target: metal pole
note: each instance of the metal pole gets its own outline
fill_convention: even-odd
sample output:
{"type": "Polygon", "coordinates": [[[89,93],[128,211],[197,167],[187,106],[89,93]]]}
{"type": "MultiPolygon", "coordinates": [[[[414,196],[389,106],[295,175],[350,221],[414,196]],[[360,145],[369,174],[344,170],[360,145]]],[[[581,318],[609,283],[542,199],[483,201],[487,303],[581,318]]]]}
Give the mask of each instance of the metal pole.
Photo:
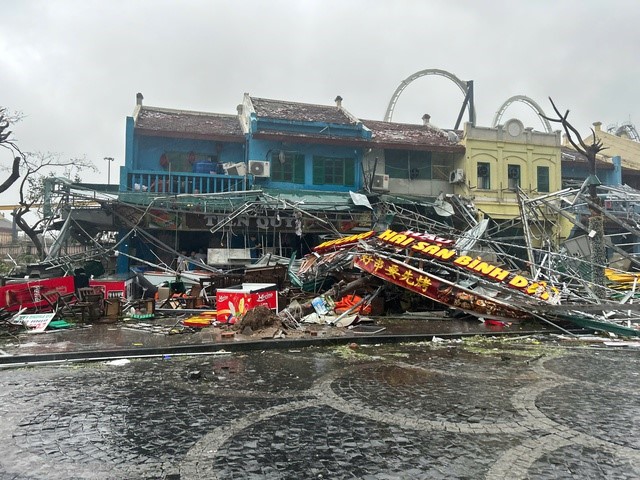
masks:
{"type": "Polygon", "coordinates": [[[108,165],[108,182],[106,183],[110,184],[110,176],[111,162],[115,161],[113,157],[104,157],[104,160],[109,162],[108,165]]]}

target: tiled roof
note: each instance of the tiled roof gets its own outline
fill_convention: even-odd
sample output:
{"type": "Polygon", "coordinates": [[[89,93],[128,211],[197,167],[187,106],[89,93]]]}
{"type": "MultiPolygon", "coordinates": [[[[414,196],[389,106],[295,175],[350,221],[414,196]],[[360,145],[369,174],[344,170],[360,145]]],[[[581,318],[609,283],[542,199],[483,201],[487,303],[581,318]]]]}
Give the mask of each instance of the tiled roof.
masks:
{"type": "Polygon", "coordinates": [[[0,216],[0,231],[12,231],[13,229],[13,225],[12,221],[8,220],[4,216],[0,216]]]}
{"type": "MultiPolygon", "coordinates": [[[[640,143],[631,139],[617,136],[597,128],[595,131],[596,138],[601,141],[606,148],[600,152],[605,157],[621,156],[622,166],[627,168],[640,170],[640,143]]],[[[593,142],[593,135],[590,135],[583,140],[588,145],[593,142]]]]}
{"type": "Polygon", "coordinates": [[[148,132],[175,133],[185,135],[193,135],[197,137],[236,137],[240,140],[244,138],[242,130],[237,116],[233,115],[177,110],[143,106],[138,113],[136,121],[136,128],[148,132]]]}
{"type": "Polygon", "coordinates": [[[353,124],[354,122],[344,110],[336,106],[331,106],[301,103],[251,97],[251,103],[258,118],[262,117],[280,120],[285,120],[303,122],[317,122],[339,124],[353,124]]]}
{"type": "Polygon", "coordinates": [[[450,133],[428,125],[410,124],[369,120],[362,120],[363,124],[372,131],[372,143],[389,148],[394,145],[405,147],[411,145],[417,148],[421,147],[427,149],[449,151],[465,151],[464,146],[459,143],[459,134],[450,133]]]}
{"type": "MultiPolygon", "coordinates": [[[[562,163],[580,164],[584,164],[586,169],[587,160],[586,156],[578,152],[571,147],[565,146],[561,146],[561,159],[562,163]]],[[[596,164],[597,168],[612,169],[614,165],[609,161],[600,155],[596,156],[596,164]]]]}

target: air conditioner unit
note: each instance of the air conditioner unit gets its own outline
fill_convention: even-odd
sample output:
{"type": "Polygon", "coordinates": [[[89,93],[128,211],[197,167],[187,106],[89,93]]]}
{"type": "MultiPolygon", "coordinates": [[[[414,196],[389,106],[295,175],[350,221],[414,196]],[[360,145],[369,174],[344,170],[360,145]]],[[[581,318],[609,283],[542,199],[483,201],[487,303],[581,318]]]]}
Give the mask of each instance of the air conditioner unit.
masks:
{"type": "Polygon", "coordinates": [[[224,170],[226,174],[231,175],[235,175],[244,176],[246,173],[246,165],[242,162],[235,163],[229,162],[222,165],[224,170]]]}
{"type": "Polygon", "coordinates": [[[464,182],[464,170],[462,169],[456,169],[452,171],[451,170],[449,177],[449,183],[459,183],[464,182]]]}
{"type": "Polygon", "coordinates": [[[389,174],[378,174],[373,176],[372,190],[379,191],[389,191],[389,174]]]}
{"type": "Polygon", "coordinates": [[[255,177],[270,177],[270,164],[268,161],[264,161],[250,160],[249,163],[249,172],[255,177]]]}

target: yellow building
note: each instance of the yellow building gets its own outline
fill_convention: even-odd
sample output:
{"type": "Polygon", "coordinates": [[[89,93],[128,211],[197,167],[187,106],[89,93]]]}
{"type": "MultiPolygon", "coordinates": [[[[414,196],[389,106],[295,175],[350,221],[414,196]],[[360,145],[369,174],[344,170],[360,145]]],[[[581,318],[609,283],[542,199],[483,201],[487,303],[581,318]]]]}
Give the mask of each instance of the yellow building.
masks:
{"type": "Polygon", "coordinates": [[[529,198],[560,190],[561,184],[561,132],[547,133],[534,131],[530,128],[525,128],[521,121],[514,118],[495,128],[472,126],[466,123],[462,142],[467,150],[462,165],[458,166],[463,170],[463,180],[456,184],[456,193],[471,197],[479,210],[498,220],[510,219],[519,215],[519,210],[516,191],[519,186],[529,198]]]}
{"type": "MultiPolygon", "coordinates": [[[[514,118],[494,128],[465,125],[462,142],[466,150],[465,156],[452,174],[451,180],[455,180],[455,192],[472,200],[481,217],[488,216],[498,223],[521,217],[517,193],[519,187],[529,199],[561,190],[561,132],[547,133],[535,131],[531,128],[525,128],[521,121],[514,118]]],[[[556,232],[557,216],[547,217],[546,229],[548,234],[556,232]]]]}

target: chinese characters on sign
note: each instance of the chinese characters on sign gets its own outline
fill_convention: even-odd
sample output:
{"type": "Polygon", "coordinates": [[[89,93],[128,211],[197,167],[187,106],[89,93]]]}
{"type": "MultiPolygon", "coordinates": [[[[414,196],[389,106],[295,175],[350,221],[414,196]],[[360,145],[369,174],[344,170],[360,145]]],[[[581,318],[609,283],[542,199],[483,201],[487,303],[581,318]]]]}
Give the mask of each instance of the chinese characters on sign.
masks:
{"type": "Polygon", "coordinates": [[[493,318],[505,317],[511,319],[523,319],[528,317],[527,313],[499,302],[493,299],[462,288],[453,283],[400,262],[373,254],[363,254],[354,258],[354,266],[377,277],[394,284],[417,293],[445,305],[475,314],[484,315],[493,318]]]}

